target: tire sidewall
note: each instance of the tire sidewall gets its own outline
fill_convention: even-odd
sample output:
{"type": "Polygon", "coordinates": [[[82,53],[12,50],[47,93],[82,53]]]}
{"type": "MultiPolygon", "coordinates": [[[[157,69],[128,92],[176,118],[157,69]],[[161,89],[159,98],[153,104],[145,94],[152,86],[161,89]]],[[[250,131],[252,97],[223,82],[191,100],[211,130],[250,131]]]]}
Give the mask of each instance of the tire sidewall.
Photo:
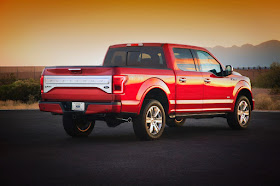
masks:
{"type": "Polygon", "coordinates": [[[178,120],[175,118],[174,121],[175,125],[179,127],[183,126],[185,122],[186,119],[184,118],[182,118],[178,120]]]}
{"type": "Polygon", "coordinates": [[[79,130],[79,127],[77,126],[78,122],[87,122],[86,120],[82,118],[74,119],[73,118],[72,114],[66,114],[64,115],[63,116],[63,125],[65,130],[67,134],[73,137],[85,137],[89,135],[92,131],[95,125],[95,121],[90,121],[91,123],[90,127],[86,128],[88,129],[84,131],[79,130]]]}
{"type": "Polygon", "coordinates": [[[163,107],[159,101],[155,100],[151,100],[149,101],[148,101],[144,107],[143,111],[141,112],[142,122],[143,127],[145,127],[145,130],[148,138],[151,139],[158,139],[162,134],[164,130],[165,126],[165,122],[166,118],[165,111],[163,107]],[[159,132],[155,135],[154,135],[150,133],[148,128],[146,124],[146,116],[148,111],[152,106],[156,106],[161,110],[162,116],[162,126],[159,132]]]}
{"type": "Polygon", "coordinates": [[[186,120],[186,118],[182,118],[178,120],[175,119],[177,118],[170,118],[168,117],[166,121],[166,125],[169,127],[182,127],[184,124],[186,120]]]}
{"type": "Polygon", "coordinates": [[[251,106],[250,102],[247,97],[244,96],[240,96],[237,100],[236,104],[235,105],[234,115],[236,117],[234,118],[237,125],[239,125],[239,127],[244,129],[248,127],[249,124],[251,119],[251,106]],[[245,125],[240,124],[239,121],[238,111],[238,107],[241,101],[244,101],[242,100],[246,101],[247,105],[248,103],[249,109],[249,119],[245,125]]]}

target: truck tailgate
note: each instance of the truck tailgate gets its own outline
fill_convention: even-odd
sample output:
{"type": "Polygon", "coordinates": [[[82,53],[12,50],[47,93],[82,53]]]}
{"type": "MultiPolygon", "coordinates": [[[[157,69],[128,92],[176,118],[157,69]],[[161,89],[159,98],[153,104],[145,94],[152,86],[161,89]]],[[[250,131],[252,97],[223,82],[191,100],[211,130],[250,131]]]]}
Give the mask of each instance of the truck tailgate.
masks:
{"type": "Polygon", "coordinates": [[[113,97],[112,96],[112,80],[113,68],[107,67],[46,67],[42,75],[43,86],[42,95],[42,100],[53,101],[77,101],[100,102],[111,102],[113,97]]]}

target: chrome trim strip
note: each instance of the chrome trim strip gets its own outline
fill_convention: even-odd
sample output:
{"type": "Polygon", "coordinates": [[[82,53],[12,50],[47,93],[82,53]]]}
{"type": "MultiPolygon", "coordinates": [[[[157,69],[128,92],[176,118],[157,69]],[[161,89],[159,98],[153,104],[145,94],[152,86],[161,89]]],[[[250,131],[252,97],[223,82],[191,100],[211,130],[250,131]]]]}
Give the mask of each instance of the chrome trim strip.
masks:
{"type": "Polygon", "coordinates": [[[123,100],[121,101],[122,105],[139,105],[139,101],[129,100],[123,100]]]}
{"type": "Polygon", "coordinates": [[[223,103],[233,103],[234,100],[232,99],[206,99],[204,100],[177,100],[176,103],[179,104],[208,104],[223,103]]]}
{"type": "Polygon", "coordinates": [[[67,69],[70,71],[81,71],[81,68],[74,68],[72,69],[67,69]]]}
{"type": "Polygon", "coordinates": [[[176,103],[179,104],[203,104],[203,100],[177,100],[176,103]]]}
{"type": "Polygon", "coordinates": [[[219,110],[220,111],[227,110],[231,110],[231,108],[207,108],[203,109],[177,109],[175,110],[179,112],[182,111],[186,111],[184,112],[193,111],[215,111],[219,110]]]}
{"type": "Polygon", "coordinates": [[[214,99],[210,100],[203,100],[203,103],[211,104],[212,103],[233,103],[234,100],[232,99],[214,99]]]}
{"type": "Polygon", "coordinates": [[[175,100],[169,100],[170,104],[175,104],[175,100]]]}
{"type": "Polygon", "coordinates": [[[107,93],[112,93],[112,76],[44,76],[44,86],[43,88],[45,93],[49,92],[52,89],[58,87],[95,87],[100,89],[107,93]]]}

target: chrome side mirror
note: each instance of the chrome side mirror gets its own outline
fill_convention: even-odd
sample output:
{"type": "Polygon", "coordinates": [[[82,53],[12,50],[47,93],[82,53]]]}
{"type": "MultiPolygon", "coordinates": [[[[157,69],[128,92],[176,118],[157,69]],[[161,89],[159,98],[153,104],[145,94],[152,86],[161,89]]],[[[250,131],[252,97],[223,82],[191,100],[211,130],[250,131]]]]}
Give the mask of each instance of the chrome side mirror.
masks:
{"type": "Polygon", "coordinates": [[[230,65],[226,65],[225,69],[226,73],[226,75],[231,75],[233,71],[233,67],[230,65]]]}

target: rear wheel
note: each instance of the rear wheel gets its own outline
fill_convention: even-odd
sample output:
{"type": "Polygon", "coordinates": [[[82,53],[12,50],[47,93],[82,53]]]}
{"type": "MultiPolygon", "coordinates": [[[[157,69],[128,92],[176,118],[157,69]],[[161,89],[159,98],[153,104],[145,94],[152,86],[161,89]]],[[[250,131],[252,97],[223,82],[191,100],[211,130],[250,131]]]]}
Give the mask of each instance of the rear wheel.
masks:
{"type": "Polygon", "coordinates": [[[251,107],[250,102],[247,97],[243,96],[240,96],[237,100],[235,105],[234,112],[229,113],[227,116],[227,121],[229,126],[233,129],[244,129],[248,127],[251,117],[251,107]]]}
{"type": "Polygon", "coordinates": [[[64,115],[63,116],[63,125],[65,130],[67,134],[73,137],[85,137],[89,135],[92,131],[94,127],[95,123],[95,121],[90,121],[85,118],[86,117],[79,116],[81,117],[76,117],[71,114],[66,114],[64,115]]]}
{"type": "Polygon", "coordinates": [[[166,122],[166,126],[167,125],[170,127],[179,127],[183,126],[184,122],[185,124],[186,118],[171,118],[173,119],[169,118],[168,118],[166,122]]]}
{"type": "Polygon", "coordinates": [[[160,138],[164,130],[165,124],[165,112],[163,107],[159,101],[155,100],[145,100],[143,104],[143,108],[142,108],[139,116],[134,118],[133,121],[133,127],[135,134],[139,139],[144,140],[152,140],[160,138]]]}

